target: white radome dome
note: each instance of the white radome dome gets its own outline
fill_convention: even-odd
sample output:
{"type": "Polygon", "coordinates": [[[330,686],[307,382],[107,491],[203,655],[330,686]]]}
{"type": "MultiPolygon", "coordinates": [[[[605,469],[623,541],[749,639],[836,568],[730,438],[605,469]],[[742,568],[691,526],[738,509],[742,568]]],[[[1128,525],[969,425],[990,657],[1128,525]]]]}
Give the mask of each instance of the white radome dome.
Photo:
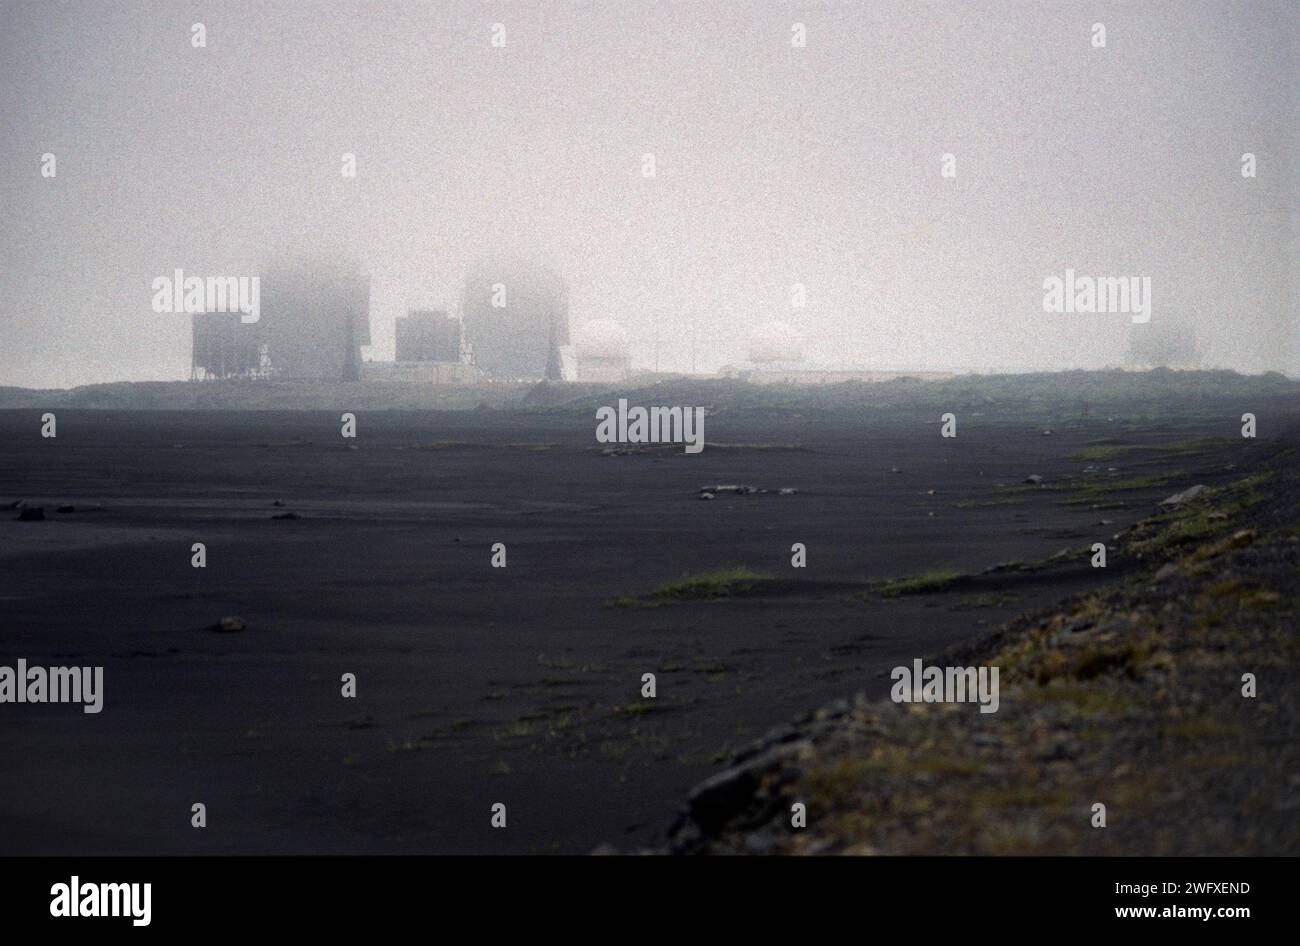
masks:
{"type": "Polygon", "coordinates": [[[793,362],[802,360],[802,340],[796,331],[788,324],[780,321],[773,320],[760,325],[752,334],[750,340],[750,361],[757,363],[784,362],[793,362]]]}
{"type": "Polygon", "coordinates": [[[613,359],[626,359],[629,355],[629,345],[626,332],[618,322],[610,319],[600,319],[582,324],[576,332],[576,348],[580,356],[590,358],[613,359]]]}

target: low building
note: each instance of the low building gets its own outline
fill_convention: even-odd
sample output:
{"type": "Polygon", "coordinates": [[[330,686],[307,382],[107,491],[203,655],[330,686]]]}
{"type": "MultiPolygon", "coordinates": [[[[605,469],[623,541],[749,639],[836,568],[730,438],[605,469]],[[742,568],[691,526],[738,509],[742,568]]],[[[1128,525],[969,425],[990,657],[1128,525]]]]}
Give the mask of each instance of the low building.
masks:
{"type": "Polygon", "coordinates": [[[395,361],[400,362],[434,362],[451,363],[465,360],[462,326],[461,320],[451,316],[444,310],[412,310],[406,316],[397,318],[395,322],[395,361]]]}
{"type": "Polygon", "coordinates": [[[256,323],[244,323],[240,312],[205,312],[192,314],[192,352],[191,379],[250,378],[266,376],[269,369],[269,360],[260,325],[256,323]]]}

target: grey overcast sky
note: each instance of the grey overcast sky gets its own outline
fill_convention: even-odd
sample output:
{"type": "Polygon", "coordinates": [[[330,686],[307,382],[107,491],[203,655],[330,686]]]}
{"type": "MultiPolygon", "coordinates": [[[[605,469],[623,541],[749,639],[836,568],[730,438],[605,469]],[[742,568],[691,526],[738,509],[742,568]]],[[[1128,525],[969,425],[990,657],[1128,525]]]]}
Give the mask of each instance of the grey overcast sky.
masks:
{"type": "Polygon", "coordinates": [[[413,306],[455,306],[465,268],[497,244],[525,245],[570,280],[573,324],[613,317],[627,327],[637,364],[674,369],[710,369],[744,358],[750,329],[773,318],[793,324],[814,364],[988,369],[1095,367],[1122,363],[1131,328],[1128,316],[1044,313],[1042,280],[1072,268],[1081,274],[1152,277],[1152,322],[1188,329],[1209,365],[1300,372],[1297,301],[1300,2],[1087,2],[624,2],[67,2],[0,3],[0,384],[43,386],[189,376],[188,318],[152,312],[150,281],[179,267],[194,275],[253,275],[268,258],[318,249],[352,252],[372,274],[373,358],[392,357],[393,319],[413,306]],[[791,311],[791,284],[807,286],[807,307],[791,311]],[[357,154],[357,178],[341,176],[342,153],[357,154]],[[41,177],[41,155],[57,155],[57,178],[41,177]],[[1242,178],[1242,153],[1257,155],[1257,178],[1242,178]],[[940,176],[941,154],[956,156],[956,180],[940,176]],[[207,48],[192,48],[191,24],[205,24],[207,48]],[[807,47],[792,47],[792,23],[806,24],[807,47]],[[493,23],[505,24],[505,48],[491,46],[493,23]],[[1106,48],[1091,45],[1095,22],[1105,23],[1106,48]],[[644,153],[655,154],[656,177],[641,176],[644,153]]]}

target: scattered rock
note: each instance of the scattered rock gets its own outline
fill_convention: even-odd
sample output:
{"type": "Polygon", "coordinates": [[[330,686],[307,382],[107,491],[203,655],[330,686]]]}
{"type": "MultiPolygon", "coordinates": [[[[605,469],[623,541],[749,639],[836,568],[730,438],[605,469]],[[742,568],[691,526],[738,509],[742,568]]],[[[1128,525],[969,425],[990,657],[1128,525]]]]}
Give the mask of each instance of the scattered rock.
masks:
{"type": "Polygon", "coordinates": [[[274,507],[282,507],[285,505],[284,501],[278,499],[273,501],[271,505],[274,507]]]}
{"type": "Polygon", "coordinates": [[[1028,484],[1037,485],[1043,483],[1043,476],[1036,474],[1031,474],[1025,478],[1022,482],[1028,484]]]}
{"type": "Polygon", "coordinates": [[[698,785],[691,791],[688,801],[690,819],[706,832],[716,830],[751,806],[765,774],[784,767],[798,757],[811,749],[811,744],[807,739],[775,746],[741,764],[714,775],[698,785]]]}
{"type": "Polygon", "coordinates": [[[1156,572],[1153,578],[1153,583],[1160,583],[1172,577],[1177,574],[1178,570],[1177,564],[1173,562],[1167,562],[1156,572]]]}
{"type": "Polygon", "coordinates": [[[720,494],[749,495],[779,495],[783,496],[794,495],[798,492],[796,489],[787,487],[778,489],[758,488],[750,485],[738,484],[719,484],[699,488],[698,493],[698,499],[714,499],[720,494]]]}
{"type": "Polygon", "coordinates": [[[242,631],[246,629],[246,625],[242,618],[235,616],[226,616],[221,618],[217,624],[213,626],[212,630],[224,633],[230,633],[242,631]]]}
{"type": "Polygon", "coordinates": [[[1256,540],[1258,536],[1257,530],[1253,528],[1239,530],[1233,533],[1229,544],[1231,548],[1239,548],[1250,544],[1256,540]]]}
{"type": "Polygon", "coordinates": [[[24,506],[19,509],[18,521],[45,521],[44,508],[39,506],[33,507],[24,506]]]}
{"type": "Polygon", "coordinates": [[[1164,506],[1177,506],[1194,500],[1207,492],[1209,488],[1203,484],[1198,484],[1171,496],[1162,501],[1159,505],[1164,506]]]}

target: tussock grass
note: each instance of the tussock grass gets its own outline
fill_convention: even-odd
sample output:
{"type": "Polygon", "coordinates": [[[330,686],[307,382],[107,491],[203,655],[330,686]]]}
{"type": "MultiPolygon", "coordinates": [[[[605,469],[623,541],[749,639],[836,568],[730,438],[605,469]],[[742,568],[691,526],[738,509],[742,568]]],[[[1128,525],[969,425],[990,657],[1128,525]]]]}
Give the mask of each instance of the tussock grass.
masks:
{"type": "Polygon", "coordinates": [[[643,701],[616,706],[612,709],[615,715],[623,718],[643,716],[656,711],[658,708],[657,704],[651,700],[643,700],[643,701]]]}
{"type": "Polygon", "coordinates": [[[748,591],[769,578],[742,567],[685,577],[666,584],[651,592],[649,598],[660,600],[703,600],[727,597],[748,591]]]}
{"type": "Polygon", "coordinates": [[[1217,447],[1223,447],[1235,443],[1228,438],[1200,438],[1170,443],[1142,444],[1120,444],[1100,443],[1087,446],[1070,455],[1070,459],[1087,462],[1101,462],[1115,459],[1135,453],[1146,452],[1177,456],[1189,456],[1198,454],[1217,447]]]}
{"type": "Polygon", "coordinates": [[[938,570],[905,578],[890,580],[879,585],[875,590],[881,597],[892,598],[903,596],[936,592],[946,589],[966,576],[960,572],[948,570],[938,570]]]}

